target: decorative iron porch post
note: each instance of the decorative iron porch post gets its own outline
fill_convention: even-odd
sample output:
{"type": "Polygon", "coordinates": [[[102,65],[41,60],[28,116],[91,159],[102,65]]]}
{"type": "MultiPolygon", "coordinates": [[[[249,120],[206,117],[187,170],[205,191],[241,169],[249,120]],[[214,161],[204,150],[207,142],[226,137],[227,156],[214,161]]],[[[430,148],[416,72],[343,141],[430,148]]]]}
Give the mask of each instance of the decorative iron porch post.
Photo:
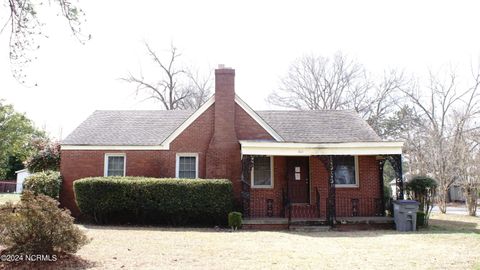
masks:
{"type": "Polygon", "coordinates": [[[336,200],[335,177],[335,165],[333,161],[333,157],[331,154],[327,156],[319,156],[319,158],[323,164],[327,171],[329,176],[328,179],[328,187],[327,210],[327,220],[329,225],[332,226],[336,223],[336,200]]]}
{"type": "Polygon", "coordinates": [[[253,156],[249,155],[244,155],[242,158],[242,172],[241,176],[242,184],[242,202],[243,216],[245,217],[249,217],[250,215],[250,196],[251,176],[251,172],[253,165],[253,156]]]}
{"type": "Polygon", "coordinates": [[[404,198],[404,187],[403,182],[402,161],[402,157],[399,153],[399,155],[392,155],[388,156],[388,159],[394,169],[395,173],[396,181],[396,199],[399,200],[403,200],[404,198]]]}
{"type": "Polygon", "coordinates": [[[385,200],[383,192],[384,188],[384,169],[385,161],[386,161],[384,157],[378,157],[378,168],[379,176],[380,196],[381,205],[379,211],[383,217],[384,215],[385,217],[385,200]]]}
{"type": "Polygon", "coordinates": [[[335,177],[335,166],[333,160],[333,156],[329,154],[328,158],[328,162],[329,182],[329,188],[328,209],[328,222],[330,226],[334,226],[336,219],[336,198],[335,177]]]}

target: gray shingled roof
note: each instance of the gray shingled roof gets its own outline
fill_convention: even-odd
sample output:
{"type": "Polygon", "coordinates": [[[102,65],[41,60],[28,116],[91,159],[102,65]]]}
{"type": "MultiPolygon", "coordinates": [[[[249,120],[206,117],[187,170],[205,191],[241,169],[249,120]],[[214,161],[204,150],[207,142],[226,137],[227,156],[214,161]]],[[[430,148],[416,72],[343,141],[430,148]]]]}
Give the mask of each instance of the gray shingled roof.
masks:
{"type": "Polygon", "coordinates": [[[160,110],[141,111],[137,110],[131,111],[96,111],[89,117],[68,136],[62,142],[62,144],[71,145],[140,145],[144,146],[153,145],[159,145],[179,126],[194,112],[187,110],[170,111],[160,110]]]}
{"type": "MultiPolygon", "coordinates": [[[[192,111],[171,111],[153,110],[151,111],[96,111],[69,135],[61,144],[69,145],[159,145],[194,112],[192,111]]],[[[256,112],[287,142],[323,143],[344,142],[359,142],[382,141],[368,124],[353,111],[337,110],[326,110],[324,111],[260,111],[256,112]]]]}
{"type": "Polygon", "coordinates": [[[266,121],[285,141],[290,142],[319,143],[354,142],[364,142],[381,141],[380,137],[373,130],[356,112],[348,110],[320,110],[316,111],[257,111],[260,117],[266,121]]]}

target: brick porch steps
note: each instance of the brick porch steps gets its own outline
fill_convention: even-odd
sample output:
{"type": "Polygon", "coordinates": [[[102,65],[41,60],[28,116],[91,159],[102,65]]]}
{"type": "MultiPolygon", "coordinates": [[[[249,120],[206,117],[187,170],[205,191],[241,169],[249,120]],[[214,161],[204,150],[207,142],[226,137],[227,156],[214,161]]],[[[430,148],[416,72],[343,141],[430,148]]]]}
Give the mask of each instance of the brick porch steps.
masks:
{"type": "MultiPolygon", "coordinates": [[[[316,218],[318,215],[316,206],[308,204],[296,203],[295,203],[290,206],[291,212],[291,217],[292,219],[299,218],[316,218]]],[[[287,212],[286,217],[288,214],[287,212]]]]}

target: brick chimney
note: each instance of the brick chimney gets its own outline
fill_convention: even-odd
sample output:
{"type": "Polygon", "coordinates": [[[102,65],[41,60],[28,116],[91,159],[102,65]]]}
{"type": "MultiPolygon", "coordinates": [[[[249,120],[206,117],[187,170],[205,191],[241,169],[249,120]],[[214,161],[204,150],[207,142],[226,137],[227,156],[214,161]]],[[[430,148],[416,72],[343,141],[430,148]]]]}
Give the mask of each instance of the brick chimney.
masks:
{"type": "Polygon", "coordinates": [[[215,78],[214,133],[211,139],[206,155],[206,178],[225,178],[231,180],[235,190],[241,187],[240,181],[241,169],[241,162],[240,145],[237,138],[235,127],[235,74],[235,70],[231,68],[227,68],[219,64],[219,68],[215,70],[215,78]]]}
{"type": "Polygon", "coordinates": [[[215,70],[215,108],[214,131],[213,141],[216,143],[219,142],[238,142],[235,130],[235,70],[231,68],[227,68],[219,64],[219,68],[215,70]]]}

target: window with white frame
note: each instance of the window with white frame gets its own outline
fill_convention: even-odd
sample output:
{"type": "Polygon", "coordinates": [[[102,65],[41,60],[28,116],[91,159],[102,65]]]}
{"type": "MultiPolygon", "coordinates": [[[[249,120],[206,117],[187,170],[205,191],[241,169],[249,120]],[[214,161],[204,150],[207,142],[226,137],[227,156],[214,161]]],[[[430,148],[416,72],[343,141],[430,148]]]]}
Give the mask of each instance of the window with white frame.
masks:
{"type": "Polygon", "coordinates": [[[354,187],[358,186],[358,156],[333,156],[333,160],[335,168],[335,185],[341,187],[354,187]]]}
{"type": "Polygon", "coordinates": [[[179,178],[192,178],[190,179],[198,178],[198,154],[194,153],[180,153],[182,154],[177,154],[176,169],[176,177],[179,178]]]}
{"type": "Polygon", "coordinates": [[[125,172],[126,162],[125,154],[106,154],[105,157],[104,176],[125,176],[125,172]]]}
{"type": "Polygon", "coordinates": [[[273,157],[267,156],[258,156],[253,158],[253,166],[251,175],[252,181],[252,187],[266,187],[268,188],[273,187],[273,157]]]}

